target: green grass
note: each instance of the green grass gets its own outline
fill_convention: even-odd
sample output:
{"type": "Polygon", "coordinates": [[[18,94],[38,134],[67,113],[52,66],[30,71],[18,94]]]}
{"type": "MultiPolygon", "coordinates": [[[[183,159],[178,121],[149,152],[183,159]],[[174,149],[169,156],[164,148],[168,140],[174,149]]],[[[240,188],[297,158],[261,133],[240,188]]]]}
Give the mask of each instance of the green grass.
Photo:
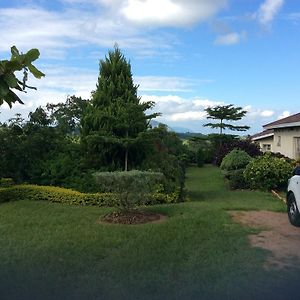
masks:
{"type": "Polygon", "coordinates": [[[263,271],[262,266],[266,252],[249,246],[247,235],[256,231],[232,222],[226,210],[233,209],[265,209],[277,211],[284,210],[284,205],[277,199],[266,193],[228,190],[218,169],[207,165],[204,169],[190,168],[187,175],[187,185],[190,201],[185,203],[150,207],[146,209],[166,214],[170,217],[165,223],[137,225],[136,226],[98,224],[99,217],[112,210],[106,208],[70,206],[45,202],[16,201],[0,205],[0,299],[234,299],[247,299],[270,296],[271,291],[279,295],[286,295],[284,289],[277,288],[282,282],[283,275],[263,271]]]}

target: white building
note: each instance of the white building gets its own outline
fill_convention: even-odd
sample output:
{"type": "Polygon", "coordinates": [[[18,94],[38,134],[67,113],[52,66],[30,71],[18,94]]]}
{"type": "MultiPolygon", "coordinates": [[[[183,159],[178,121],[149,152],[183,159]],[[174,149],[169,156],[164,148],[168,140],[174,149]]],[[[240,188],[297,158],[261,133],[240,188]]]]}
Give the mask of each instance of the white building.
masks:
{"type": "Polygon", "coordinates": [[[270,151],[276,153],[278,152],[290,158],[296,159],[300,159],[300,113],[296,114],[276,121],[263,126],[264,130],[263,132],[256,134],[251,137],[252,141],[259,143],[260,147],[263,152],[270,151]]]}

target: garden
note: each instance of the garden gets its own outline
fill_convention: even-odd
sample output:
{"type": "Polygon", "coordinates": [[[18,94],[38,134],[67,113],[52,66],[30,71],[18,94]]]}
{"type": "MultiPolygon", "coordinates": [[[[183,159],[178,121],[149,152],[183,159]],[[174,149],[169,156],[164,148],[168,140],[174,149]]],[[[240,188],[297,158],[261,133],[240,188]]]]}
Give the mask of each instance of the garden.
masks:
{"type": "Polygon", "coordinates": [[[188,169],[186,185],[190,201],[182,203],[147,206],[144,210],[166,215],[167,219],[161,223],[151,223],[139,225],[117,225],[100,223],[101,217],[113,210],[113,208],[52,203],[48,201],[34,201],[17,199],[1,204],[0,214],[1,222],[0,248],[2,253],[0,291],[3,299],[41,299],[141,299],[204,299],[225,298],[256,299],[262,296],[279,295],[284,296],[294,288],[296,273],[290,271],[264,270],[262,266],[268,253],[260,249],[250,247],[247,235],[259,231],[238,225],[230,217],[228,210],[258,210],[285,211],[284,204],[267,192],[253,191],[231,191],[226,184],[219,169],[211,166],[200,168],[192,167],[188,169]]]}

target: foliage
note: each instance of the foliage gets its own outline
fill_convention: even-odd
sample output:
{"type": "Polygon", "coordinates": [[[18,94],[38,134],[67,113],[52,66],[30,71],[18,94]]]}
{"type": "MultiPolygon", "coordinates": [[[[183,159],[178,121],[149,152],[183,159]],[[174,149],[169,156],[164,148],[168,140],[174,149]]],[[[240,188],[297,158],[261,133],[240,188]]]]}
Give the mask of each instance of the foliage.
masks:
{"type": "Polygon", "coordinates": [[[205,159],[205,155],[204,151],[200,148],[199,148],[196,154],[196,159],[198,168],[199,167],[203,167],[204,165],[205,159]]]}
{"type": "MultiPolygon", "coordinates": [[[[118,194],[109,192],[89,193],[83,193],[70,189],[52,186],[42,186],[29,184],[13,185],[8,181],[3,184],[0,179],[0,203],[20,200],[41,201],[46,201],[65,204],[74,205],[96,206],[119,207],[120,199],[118,194]]],[[[176,193],[167,194],[159,192],[154,192],[146,195],[145,200],[143,199],[144,204],[148,205],[152,205],[177,202],[178,194],[176,193]]]]}
{"type": "Polygon", "coordinates": [[[228,180],[230,188],[233,189],[247,189],[249,188],[249,184],[245,178],[244,173],[244,169],[239,169],[235,170],[232,170],[228,172],[227,172],[226,176],[228,180]]]}
{"type": "Polygon", "coordinates": [[[94,174],[96,181],[99,185],[100,191],[114,193],[117,195],[117,201],[116,205],[122,210],[128,210],[141,205],[145,204],[150,201],[149,195],[157,189],[157,185],[161,183],[163,179],[162,173],[133,170],[132,171],[118,172],[98,172],[94,174]]]}
{"type": "Polygon", "coordinates": [[[146,135],[148,142],[146,157],[141,165],[141,169],[164,173],[165,179],[163,183],[164,188],[163,192],[169,194],[176,192],[178,192],[178,197],[177,201],[183,201],[185,194],[184,188],[185,180],[185,172],[187,161],[187,150],[178,137],[176,133],[168,131],[166,126],[161,125],[148,131],[146,135]]]}
{"type": "Polygon", "coordinates": [[[198,164],[198,160],[199,160],[199,164],[200,166],[205,163],[212,163],[213,161],[212,149],[213,145],[212,142],[208,136],[204,136],[204,135],[199,136],[195,135],[197,136],[191,136],[186,142],[185,140],[185,144],[187,147],[188,152],[187,150],[188,159],[189,163],[194,163],[198,164]]]}
{"type": "Polygon", "coordinates": [[[273,189],[281,189],[286,187],[288,179],[292,176],[293,166],[288,162],[282,158],[273,157],[271,154],[267,153],[263,155],[252,160],[247,166],[245,170],[244,175],[247,181],[251,188],[256,189],[268,190],[273,189]]]}
{"type": "Polygon", "coordinates": [[[74,190],[57,187],[49,186],[27,185],[17,185],[3,189],[0,189],[1,202],[6,202],[20,200],[45,201],[61,203],[68,204],[89,205],[108,206],[114,206],[116,201],[116,196],[111,193],[106,193],[84,194],[74,190]]]}
{"type": "Polygon", "coordinates": [[[245,168],[249,162],[250,162],[251,158],[245,151],[241,150],[234,149],[223,158],[221,165],[220,164],[221,169],[228,171],[236,170],[245,168]]]}
{"type": "Polygon", "coordinates": [[[0,188],[9,187],[14,185],[14,182],[12,178],[0,178],[0,188]]]}
{"type": "Polygon", "coordinates": [[[230,188],[233,189],[244,189],[249,187],[244,177],[243,173],[246,167],[251,160],[251,158],[245,151],[241,150],[234,149],[223,158],[220,168],[224,170],[224,174],[227,179],[228,179],[230,188]]]}
{"type": "Polygon", "coordinates": [[[47,109],[50,113],[51,120],[54,125],[59,130],[65,134],[80,135],[80,122],[84,113],[88,106],[90,104],[88,100],[85,100],[80,97],[73,96],[68,96],[65,103],[52,104],[50,103],[47,104],[47,109]]]}
{"type": "Polygon", "coordinates": [[[110,166],[111,170],[118,169],[123,165],[124,170],[128,170],[128,162],[131,150],[140,144],[141,133],[145,132],[148,127],[149,120],[157,116],[159,114],[146,115],[145,111],[153,107],[154,102],[141,102],[137,94],[138,86],[133,83],[130,63],[126,59],[117,46],[111,51],[105,59],[100,61],[100,73],[98,79],[97,89],[93,94],[91,105],[89,105],[82,120],[82,138],[89,158],[90,164],[97,168],[107,165],[110,166]]]}
{"type": "Polygon", "coordinates": [[[234,139],[231,141],[224,143],[217,148],[215,155],[215,159],[214,163],[219,167],[223,159],[228,153],[234,149],[237,149],[245,151],[249,156],[254,157],[261,155],[261,152],[258,144],[252,142],[250,138],[248,139],[234,139]]]}
{"type": "Polygon", "coordinates": [[[219,123],[208,123],[203,125],[203,126],[207,126],[213,128],[219,128],[220,130],[220,134],[222,134],[223,130],[227,129],[235,131],[245,131],[249,129],[251,127],[247,126],[236,126],[226,123],[224,123],[224,120],[231,121],[236,121],[240,120],[246,115],[247,111],[243,110],[242,107],[236,107],[232,104],[228,105],[211,107],[213,108],[209,107],[205,110],[209,116],[206,118],[210,119],[219,120],[219,123]]]}
{"type": "Polygon", "coordinates": [[[11,49],[11,56],[10,60],[1,60],[0,63],[0,107],[5,101],[11,108],[13,103],[18,102],[23,104],[22,100],[18,96],[13,90],[14,89],[24,92],[26,88],[37,89],[26,84],[28,77],[28,71],[33,74],[34,77],[39,79],[45,75],[35,67],[32,63],[34,61],[38,58],[40,54],[38,49],[32,49],[24,54],[20,54],[19,50],[14,46],[11,49]],[[17,78],[15,74],[16,71],[20,71],[24,69],[24,75],[22,81],[17,78]]]}

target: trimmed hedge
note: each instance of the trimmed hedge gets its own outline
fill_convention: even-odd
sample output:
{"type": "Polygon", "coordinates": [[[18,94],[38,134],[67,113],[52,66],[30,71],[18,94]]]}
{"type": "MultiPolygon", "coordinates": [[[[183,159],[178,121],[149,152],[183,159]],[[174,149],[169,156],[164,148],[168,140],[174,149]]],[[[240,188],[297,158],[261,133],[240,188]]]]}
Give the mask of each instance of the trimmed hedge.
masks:
{"type": "Polygon", "coordinates": [[[43,200],[53,202],[63,203],[70,204],[91,205],[106,206],[115,206],[116,200],[116,195],[111,193],[104,193],[86,194],[75,191],[70,189],[66,189],[58,187],[48,186],[26,185],[17,185],[12,187],[0,189],[0,202],[4,202],[20,200],[32,200],[36,201],[43,200]]]}
{"type": "MultiPolygon", "coordinates": [[[[41,200],[59,203],[63,203],[73,205],[85,205],[106,206],[111,207],[118,206],[118,195],[114,193],[103,193],[85,194],[74,190],[57,187],[49,186],[27,185],[17,185],[5,188],[0,188],[0,203],[12,201],[23,200],[39,201],[41,200]]],[[[170,195],[161,193],[155,193],[150,195],[148,200],[146,204],[150,205],[166,203],[173,203],[177,201],[176,193],[170,195]]]]}

